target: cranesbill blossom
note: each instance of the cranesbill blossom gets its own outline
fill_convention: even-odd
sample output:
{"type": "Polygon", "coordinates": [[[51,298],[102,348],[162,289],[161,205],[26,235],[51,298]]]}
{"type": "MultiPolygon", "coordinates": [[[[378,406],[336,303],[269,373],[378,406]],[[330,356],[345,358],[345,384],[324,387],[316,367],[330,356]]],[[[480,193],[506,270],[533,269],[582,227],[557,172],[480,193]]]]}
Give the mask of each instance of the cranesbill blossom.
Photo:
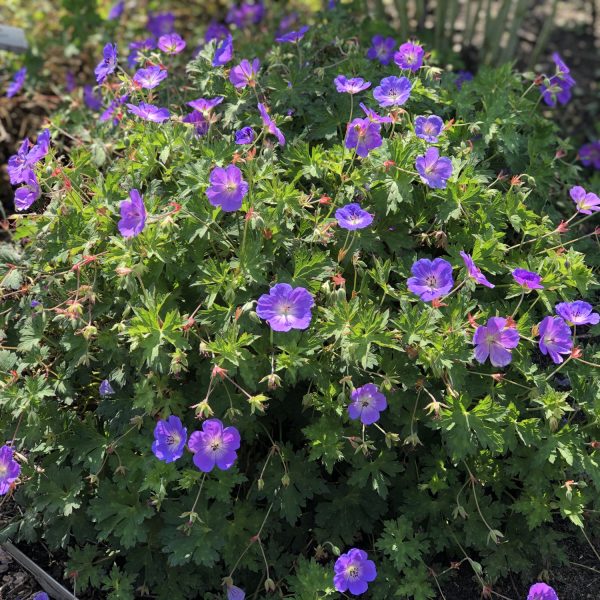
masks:
{"type": "Polygon", "coordinates": [[[427,184],[430,188],[445,189],[447,184],[447,180],[451,177],[453,169],[450,158],[439,155],[439,151],[437,147],[429,147],[424,155],[417,156],[415,165],[418,172],[423,183],[427,184]]]}
{"type": "Polygon", "coordinates": [[[195,134],[200,137],[206,135],[209,129],[209,122],[204,114],[197,110],[195,110],[190,113],[182,118],[182,122],[192,124],[194,127],[195,134]]]}
{"type": "Polygon", "coordinates": [[[472,73],[464,70],[459,70],[461,71],[457,71],[457,76],[455,80],[455,84],[460,91],[465,83],[472,81],[474,77],[472,73]]]}
{"type": "Polygon", "coordinates": [[[431,115],[429,116],[417,116],[415,119],[415,135],[429,143],[437,143],[444,126],[443,121],[438,115],[431,115]]]}
{"type": "Polygon", "coordinates": [[[275,41],[279,43],[296,43],[302,40],[309,28],[308,26],[302,26],[299,30],[295,31],[291,31],[275,38],[275,41]]]}
{"type": "Polygon", "coordinates": [[[529,271],[525,269],[517,268],[512,271],[512,275],[515,281],[525,289],[543,289],[544,287],[541,283],[541,276],[534,272],[529,271]]]}
{"type": "Polygon", "coordinates": [[[182,456],[187,439],[187,430],[182,424],[178,416],[170,415],[167,420],[159,420],[156,425],[154,431],[154,436],[155,440],[152,444],[152,451],[158,459],[167,463],[173,462],[182,456]]]}
{"type": "Polygon", "coordinates": [[[227,585],[227,600],[245,600],[246,596],[244,590],[234,585],[227,585]]]}
{"type": "Polygon", "coordinates": [[[584,166],[593,166],[596,170],[600,170],[600,140],[582,145],[579,151],[579,157],[581,161],[584,166]]]}
{"type": "Polygon", "coordinates": [[[99,90],[95,92],[93,86],[87,84],[83,86],[83,100],[85,104],[90,110],[94,111],[98,111],[102,106],[102,95],[99,90]]]}
{"type": "Polygon", "coordinates": [[[258,103],[258,109],[261,116],[263,122],[263,126],[267,129],[268,132],[276,137],[280,145],[284,146],[286,141],[284,135],[267,112],[266,107],[262,103],[258,103]]]}
{"type": "Polygon", "coordinates": [[[370,87],[372,83],[366,82],[363,78],[357,77],[348,79],[343,75],[339,75],[334,79],[334,83],[338,92],[343,93],[356,94],[370,87]]]}
{"type": "Polygon", "coordinates": [[[576,204],[577,211],[582,214],[590,215],[594,212],[600,211],[600,198],[595,194],[591,192],[587,192],[582,186],[575,186],[570,189],[569,195],[576,204]]]}
{"type": "Polygon", "coordinates": [[[297,22],[299,18],[299,14],[294,11],[282,17],[279,22],[277,33],[280,34],[290,31],[294,27],[297,22]]]}
{"type": "Polygon", "coordinates": [[[212,98],[200,98],[196,100],[191,101],[187,103],[189,106],[200,112],[206,116],[209,115],[213,108],[222,103],[224,99],[223,95],[212,98]]]}
{"type": "Polygon", "coordinates": [[[40,187],[34,172],[30,170],[24,183],[24,184],[15,191],[15,196],[14,201],[16,210],[21,211],[29,209],[34,202],[40,197],[41,193],[40,187]]]}
{"type": "Polygon", "coordinates": [[[119,19],[122,14],[124,10],[125,4],[125,0],[120,0],[114,4],[111,8],[106,19],[110,20],[114,20],[119,19]]]}
{"type": "Polygon", "coordinates": [[[264,3],[260,0],[254,3],[243,2],[239,5],[232,6],[229,11],[226,18],[226,22],[235,24],[238,29],[243,29],[253,24],[258,24],[262,19],[264,15],[264,3]]]}
{"type": "Polygon", "coordinates": [[[138,63],[142,62],[143,54],[141,53],[152,50],[156,48],[156,41],[152,38],[146,38],[148,39],[137,41],[131,42],[129,45],[130,52],[127,58],[128,67],[132,68],[138,63]]]}
{"type": "Polygon", "coordinates": [[[314,305],[314,298],[304,287],[293,288],[287,282],[273,285],[268,294],[264,294],[258,299],[256,313],[260,318],[266,320],[274,331],[286,332],[292,329],[307,329],[313,316],[311,312],[314,305]]]}
{"type": "Polygon", "coordinates": [[[99,84],[103,83],[109,75],[115,71],[117,64],[117,48],[116,44],[111,44],[109,43],[105,45],[103,52],[103,59],[97,66],[95,70],[96,79],[99,84]]]}
{"type": "Polygon", "coordinates": [[[357,155],[363,158],[367,156],[371,150],[375,149],[381,146],[383,142],[380,132],[380,125],[368,119],[357,118],[348,124],[345,141],[346,147],[350,149],[355,148],[357,155]]]}
{"type": "Polygon", "coordinates": [[[365,425],[369,425],[374,423],[379,420],[380,413],[387,408],[387,403],[385,395],[381,393],[375,384],[370,383],[362,386],[352,391],[350,399],[351,401],[348,407],[348,414],[351,420],[355,420],[360,418],[361,423],[365,425]]]}
{"type": "Polygon", "coordinates": [[[488,281],[481,271],[476,265],[473,260],[471,256],[463,251],[460,251],[460,255],[464,262],[469,276],[477,283],[485,286],[491,288],[496,287],[488,281]]]}
{"type": "Polygon", "coordinates": [[[336,210],[335,215],[337,222],[341,228],[349,230],[355,230],[367,227],[373,222],[373,215],[361,208],[359,204],[355,203],[350,203],[336,210]]]}
{"type": "Polygon", "coordinates": [[[241,440],[238,430],[232,426],[224,428],[222,422],[217,419],[207,419],[202,425],[202,431],[194,431],[189,438],[188,447],[194,454],[193,461],[197,468],[205,473],[213,470],[215,466],[222,470],[228,470],[238,458],[236,452],[239,448],[241,440]]]}
{"type": "Polygon", "coordinates": [[[33,595],[32,600],[50,600],[49,595],[44,592],[38,592],[33,595]]]}
{"type": "Polygon", "coordinates": [[[157,66],[151,66],[151,67],[140,69],[134,74],[133,81],[135,85],[145,89],[155,89],[168,75],[167,70],[157,66]]]}
{"type": "Polygon", "coordinates": [[[593,306],[585,301],[562,302],[555,306],[555,312],[568,323],[574,325],[594,325],[600,322],[600,314],[593,312],[593,306]]]}
{"type": "Polygon", "coordinates": [[[115,391],[110,383],[109,379],[105,379],[100,383],[99,388],[99,393],[101,397],[103,397],[110,396],[115,394],[115,391]]]}
{"type": "Polygon", "coordinates": [[[438,298],[448,293],[452,288],[454,284],[452,273],[452,267],[449,262],[441,258],[437,258],[432,261],[428,259],[421,259],[415,262],[411,269],[412,276],[407,281],[408,289],[422,300],[428,302],[438,298]]]}
{"type": "Polygon", "coordinates": [[[408,42],[401,45],[393,57],[395,62],[400,68],[410,70],[414,72],[418,70],[422,66],[424,55],[424,50],[420,45],[408,42]]]}
{"type": "Polygon", "coordinates": [[[556,106],[557,101],[561,104],[567,104],[571,97],[571,89],[576,83],[570,74],[570,70],[558,54],[554,53],[552,58],[556,66],[556,73],[543,83],[540,89],[544,102],[548,105],[553,107],[556,106]]]}
{"type": "Polygon", "coordinates": [[[7,86],[6,97],[11,98],[15,96],[22,88],[24,84],[26,77],[28,68],[24,67],[15,72],[12,82],[7,86]]]}
{"type": "Polygon", "coordinates": [[[371,60],[379,60],[380,63],[384,65],[388,65],[393,57],[396,41],[391,37],[384,37],[380,35],[375,35],[372,39],[372,44],[367,53],[367,58],[371,60]]]}
{"type": "Polygon", "coordinates": [[[373,90],[373,95],[381,107],[386,107],[401,106],[407,101],[410,96],[412,85],[409,79],[404,77],[389,76],[381,80],[380,85],[373,90]]]}
{"type": "Polygon", "coordinates": [[[168,54],[176,54],[180,53],[184,50],[186,46],[186,42],[179,34],[175,33],[169,33],[164,35],[160,36],[158,43],[158,48],[162,51],[168,54]]]}
{"type": "Polygon", "coordinates": [[[229,75],[229,78],[231,82],[236,88],[241,89],[245,88],[246,86],[255,87],[259,69],[260,69],[260,63],[259,59],[254,59],[251,64],[247,59],[243,59],[240,64],[232,68],[229,75]]]}
{"type": "Polygon", "coordinates": [[[20,465],[14,459],[13,451],[11,447],[5,445],[0,448],[0,495],[5,495],[10,491],[12,484],[16,481],[19,476],[21,469],[20,465]]]}
{"type": "Polygon", "coordinates": [[[151,11],[148,15],[148,19],[146,27],[151,34],[157,38],[163,35],[171,33],[174,31],[174,27],[175,17],[173,13],[169,12],[155,13],[151,11]]]}
{"type": "Polygon", "coordinates": [[[358,104],[369,120],[375,123],[392,123],[392,118],[388,116],[384,116],[380,115],[376,112],[368,107],[362,102],[358,104]]]}
{"type": "Polygon", "coordinates": [[[130,190],[130,199],[121,201],[120,206],[120,212],[121,218],[118,224],[118,229],[122,236],[127,238],[137,236],[143,231],[146,220],[146,211],[142,196],[137,189],[130,190]]]}
{"type": "Polygon", "coordinates": [[[544,355],[549,355],[555,364],[559,364],[563,362],[563,358],[560,354],[570,354],[573,345],[573,341],[570,328],[567,324],[561,317],[547,316],[539,323],[538,328],[540,337],[539,344],[539,348],[544,355]]]}
{"type": "Polygon", "coordinates": [[[76,87],[76,80],[75,76],[71,71],[67,71],[65,77],[65,91],[70,94],[76,87]]]}
{"type": "Polygon", "coordinates": [[[241,145],[247,145],[252,143],[256,137],[255,131],[251,127],[247,126],[235,132],[235,143],[241,145]]]}
{"type": "Polygon", "coordinates": [[[344,592],[348,591],[354,595],[360,595],[367,591],[369,583],[375,580],[377,576],[377,572],[374,562],[368,559],[367,553],[359,549],[353,548],[347,552],[341,555],[336,561],[334,568],[334,576],[333,580],[335,589],[339,592],[344,592]]]}
{"type": "Polygon", "coordinates": [[[484,363],[489,358],[492,365],[498,367],[503,367],[509,364],[512,359],[512,355],[511,351],[519,344],[520,335],[516,329],[507,327],[507,319],[500,317],[491,317],[487,322],[486,326],[480,326],[476,329],[473,340],[475,347],[475,359],[480,363],[484,363]]]}
{"type": "Polygon", "coordinates": [[[213,168],[208,179],[210,184],[206,191],[207,196],[211,205],[220,207],[225,212],[232,212],[240,209],[244,198],[248,192],[249,187],[247,182],[243,179],[241,170],[233,163],[224,168],[218,167],[213,168]]]}
{"type": "Polygon", "coordinates": [[[108,106],[100,116],[98,120],[101,122],[106,122],[112,118],[113,122],[113,125],[117,125],[122,117],[122,111],[117,112],[117,109],[129,99],[129,94],[124,95],[116,98],[110,102],[108,106]]]}
{"type": "Polygon", "coordinates": [[[527,600],[559,600],[558,596],[555,590],[550,586],[542,582],[532,585],[527,596],[527,600]]]}
{"type": "Polygon", "coordinates": [[[233,39],[230,33],[216,48],[212,63],[212,67],[222,66],[226,64],[232,60],[233,56],[233,39]]]}
{"type": "Polygon", "coordinates": [[[207,43],[213,40],[223,40],[229,35],[229,31],[226,25],[217,22],[213,20],[208,26],[206,30],[204,38],[206,43],[207,43]]]}
{"type": "Polygon", "coordinates": [[[16,154],[10,157],[8,161],[8,171],[11,185],[15,185],[27,181],[33,172],[33,168],[35,164],[45,157],[48,151],[50,142],[50,133],[49,129],[45,129],[38,137],[37,143],[30,148],[30,143],[28,139],[24,139],[16,154]]]}
{"type": "Polygon", "coordinates": [[[142,119],[158,123],[161,123],[169,119],[170,114],[167,108],[161,108],[151,104],[140,102],[137,106],[128,102],[126,105],[131,113],[142,119]]]}

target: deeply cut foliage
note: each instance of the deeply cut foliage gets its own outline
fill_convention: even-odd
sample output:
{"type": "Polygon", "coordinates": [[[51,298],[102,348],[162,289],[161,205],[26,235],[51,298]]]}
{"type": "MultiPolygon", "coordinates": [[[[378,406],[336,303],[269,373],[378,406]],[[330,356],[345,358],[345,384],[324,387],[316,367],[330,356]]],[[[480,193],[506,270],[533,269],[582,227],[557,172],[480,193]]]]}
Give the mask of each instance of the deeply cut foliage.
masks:
{"type": "MultiPolygon", "coordinates": [[[[577,168],[559,158],[571,148],[559,139],[557,126],[539,114],[537,91],[509,68],[485,69],[458,90],[453,75],[429,64],[412,76],[412,94],[392,125],[383,126],[384,144],[361,160],[343,145],[346,124],[361,100],[379,111],[368,90],[355,98],[336,92],[332,79],[340,73],[359,75],[374,84],[399,70],[364,58],[375,24],[366,23],[360,40],[343,8],[325,14],[299,44],[272,45],[272,35],[235,35],[235,59],[261,57],[258,87],[235,91],[222,68],[211,67],[214,41],[184,68],[182,57],[163,57],[170,75],[153,93],[154,103],[182,115],[186,101],[223,94],[217,120],[203,138],[176,117],[161,125],[142,121],[125,112],[113,123],[98,124],[88,112],[70,106],[52,119],[53,149],[38,173],[45,193],[32,214],[16,218],[15,247],[4,248],[0,413],[3,433],[23,455],[21,482],[14,494],[24,513],[1,535],[69,550],[68,572],[75,574],[77,590],[101,589],[112,598],[128,599],[148,591],[160,598],[222,598],[221,579],[229,575],[246,591],[261,590],[267,576],[281,593],[299,600],[334,597],[332,557],[354,546],[367,550],[379,572],[369,589],[370,598],[434,598],[438,590],[432,574],[462,560],[484,585],[514,571],[529,577],[566,559],[553,525],[565,518],[577,527],[588,527],[588,510],[599,510],[600,470],[597,445],[600,387],[593,363],[599,362],[598,326],[577,328],[580,352],[559,370],[539,352],[533,328],[558,302],[593,298],[598,257],[590,237],[571,243],[589,232],[579,215],[562,234],[556,225],[575,211],[567,190],[580,182],[577,168]],[[150,450],[156,419],[177,414],[191,432],[210,414],[238,428],[242,442],[234,467],[202,477],[188,454],[168,465],[157,460],[150,450]],[[467,278],[459,251],[468,252],[497,287],[489,290],[468,280],[439,304],[423,303],[407,290],[406,280],[416,259],[444,256],[453,266],[457,284],[467,278]],[[256,300],[276,282],[305,287],[317,299],[309,329],[275,333],[255,315],[256,300]],[[522,338],[505,370],[474,362],[472,322],[512,314],[522,338]],[[415,160],[428,146],[413,133],[414,116],[434,113],[447,123],[437,146],[452,159],[453,175],[445,189],[429,189],[415,173],[415,160]],[[205,194],[211,169],[235,161],[250,187],[240,212],[224,213],[210,205],[205,194]],[[389,402],[377,425],[364,428],[346,415],[352,389],[375,382],[389,402]],[[141,235],[126,240],[118,232],[119,206],[133,188],[142,192],[149,218],[141,235]],[[261,131],[257,100],[265,103],[288,140],[283,148],[268,134],[251,147],[234,145],[233,132],[248,124],[261,131]],[[372,226],[351,234],[335,226],[334,209],[355,201],[375,215],[372,226]],[[522,295],[509,273],[518,266],[541,274],[545,288],[522,295]],[[109,379],[116,393],[100,397],[99,383],[109,379]],[[55,149],[70,143],[68,163],[55,149]],[[82,144],[61,137],[59,126],[82,144]]],[[[131,89],[129,75],[120,74],[121,91],[130,90],[130,102],[148,101],[148,91],[131,89]]],[[[103,88],[106,103],[116,91],[103,88]]]]}

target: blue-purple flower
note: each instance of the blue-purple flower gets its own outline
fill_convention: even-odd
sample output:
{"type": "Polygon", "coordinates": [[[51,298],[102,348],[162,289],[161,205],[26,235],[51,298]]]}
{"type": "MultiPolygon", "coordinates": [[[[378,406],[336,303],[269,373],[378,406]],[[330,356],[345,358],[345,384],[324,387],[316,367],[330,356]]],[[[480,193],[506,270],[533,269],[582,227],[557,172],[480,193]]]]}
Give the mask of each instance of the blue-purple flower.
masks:
{"type": "Polygon", "coordinates": [[[347,552],[341,555],[336,561],[334,568],[334,576],[333,581],[335,589],[339,592],[343,593],[347,591],[354,595],[360,595],[367,591],[369,583],[375,580],[377,576],[377,572],[374,562],[368,559],[367,553],[359,549],[353,548],[347,552]]]}
{"type": "Polygon", "coordinates": [[[571,188],[569,193],[571,198],[575,203],[578,212],[582,214],[590,215],[594,212],[600,211],[600,198],[595,194],[591,192],[587,192],[582,186],[575,186],[571,188]]]}
{"type": "Polygon", "coordinates": [[[241,209],[243,199],[248,192],[249,187],[247,182],[243,179],[241,170],[233,163],[224,168],[216,167],[211,171],[209,178],[209,186],[206,191],[207,196],[211,205],[220,207],[225,212],[232,212],[241,209]]]}
{"type": "Polygon", "coordinates": [[[227,600],[245,600],[246,596],[244,590],[232,584],[227,586],[227,600]]]}
{"type": "Polygon", "coordinates": [[[339,93],[347,93],[353,95],[371,87],[371,82],[366,82],[363,78],[357,77],[349,79],[343,75],[338,75],[334,80],[335,87],[339,93]]]}
{"type": "Polygon", "coordinates": [[[428,116],[417,116],[415,119],[415,135],[429,143],[437,143],[444,126],[443,121],[439,116],[433,115],[428,116]]]}
{"type": "Polygon", "coordinates": [[[460,70],[457,72],[457,76],[455,80],[455,84],[460,91],[463,85],[468,82],[472,81],[474,77],[470,71],[460,70]]]}
{"type": "Polygon", "coordinates": [[[305,330],[311,322],[314,297],[303,287],[292,288],[287,282],[273,285],[268,294],[264,294],[258,299],[256,311],[259,318],[266,320],[274,331],[285,332],[295,329],[305,330]]]}
{"type": "Polygon", "coordinates": [[[130,199],[121,201],[120,206],[120,212],[121,218],[118,224],[119,231],[123,237],[128,238],[137,236],[143,231],[146,220],[146,211],[142,196],[137,189],[130,190],[130,199]]]}
{"type": "Polygon", "coordinates": [[[101,397],[105,397],[110,396],[115,394],[115,391],[112,386],[109,380],[107,379],[103,379],[99,386],[99,393],[101,397]]]}
{"type": "Polygon", "coordinates": [[[186,46],[186,42],[179,34],[175,33],[170,33],[160,36],[158,42],[158,48],[162,51],[168,54],[174,55],[180,53],[184,50],[186,46]]]}
{"type": "Polygon", "coordinates": [[[98,111],[102,106],[102,95],[99,90],[95,91],[93,86],[87,84],[83,86],[83,99],[84,103],[90,110],[94,111],[98,111]]]}
{"type": "Polygon", "coordinates": [[[512,271],[512,275],[516,283],[520,285],[525,289],[543,289],[544,287],[541,283],[542,277],[538,274],[525,269],[517,268],[512,271]]]}
{"type": "Polygon", "coordinates": [[[401,45],[393,57],[396,64],[401,68],[415,72],[422,66],[424,55],[424,49],[418,44],[408,42],[401,45]]]}
{"type": "Polygon", "coordinates": [[[124,95],[116,98],[110,102],[108,106],[103,112],[100,116],[98,120],[101,122],[105,122],[113,118],[113,125],[117,125],[122,115],[120,112],[116,114],[117,109],[129,99],[129,94],[124,95]]]}
{"type": "Polygon", "coordinates": [[[460,251],[460,255],[464,261],[469,277],[473,279],[477,283],[485,286],[491,288],[496,287],[488,281],[481,271],[476,265],[471,256],[463,251],[460,251]]]}
{"type": "Polygon", "coordinates": [[[32,600],[50,600],[50,599],[47,593],[43,592],[38,592],[33,595],[32,600]]]}
{"type": "Polygon", "coordinates": [[[578,301],[558,303],[555,307],[555,312],[567,322],[572,325],[594,325],[600,322],[600,314],[593,312],[593,306],[585,301],[578,301]]]}
{"type": "Polygon", "coordinates": [[[112,6],[108,14],[107,19],[110,20],[115,20],[120,18],[124,10],[125,4],[125,0],[119,0],[112,6]]]}
{"type": "Polygon", "coordinates": [[[256,137],[255,132],[252,127],[247,126],[235,132],[235,143],[241,145],[247,145],[252,144],[256,137]]]}
{"type": "Polygon", "coordinates": [[[491,317],[487,322],[486,326],[480,326],[476,329],[473,340],[475,347],[475,358],[478,362],[483,364],[489,358],[492,365],[498,367],[503,367],[509,364],[512,359],[512,350],[518,345],[520,337],[518,331],[514,328],[507,326],[507,319],[500,317],[491,317]]]}
{"type": "Polygon", "coordinates": [[[208,26],[206,30],[204,38],[206,43],[207,43],[213,40],[223,40],[229,35],[229,31],[226,25],[217,22],[213,20],[208,26]]]}
{"type": "Polygon", "coordinates": [[[224,98],[223,96],[217,96],[213,98],[201,98],[188,102],[187,104],[207,117],[215,107],[223,102],[224,98]]]}
{"type": "Polygon", "coordinates": [[[197,110],[193,110],[192,112],[182,118],[182,122],[192,124],[194,128],[195,134],[198,136],[202,136],[206,135],[209,129],[209,122],[205,115],[201,112],[197,110]]]}
{"type": "Polygon", "coordinates": [[[262,103],[258,103],[258,109],[264,126],[270,134],[274,135],[277,139],[280,145],[284,146],[286,141],[284,136],[273,120],[268,113],[266,107],[262,103]]]}
{"type": "Polygon", "coordinates": [[[212,67],[222,66],[226,64],[232,60],[233,56],[233,39],[231,34],[228,34],[227,36],[216,48],[212,63],[212,67]]]}
{"type": "Polygon", "coordinates": [[[309,28],[308,26],[302,26],[299,30],[295,31],[291,31],[279,36],[275,38],[275,41],[279,43],[296,43],[302,40],[309,28]]]}
{"type": "Polygon", "coordinates": [[[187,430],[182,424],[178,416],[170,415],[167,420],[159,420],[156,425],[154,431],[154,436],[155,440],[152,444],[152,451],[158,459],[167,463],[174,462],[182,456],[187,439],[187,430]]]}
{"type": "Polygon", "coordinates": [[[454,284],[451,264],[447,261],[441,258],[437,258],[432,261],[428,259],[421,259],[415,262],[411,269],[412,276],[407,281],[408,289],[422,300],[428,302],[436,299],[447,294],[452,288],[454,284]]]}
{"type": "Polygon", "coordinates": [[[15,96],[22,88],[26,79],[27,71],[27,67],[23,67],[16,71],[11,82],[7,88],[6,95],[7,98],[11,98],[15,96]]]}
{"type": "Polygon", "coordinates": [[[568,103],[571,97],[571,89],[576,83],[570,74],[570,70],[558,54],[554,53],[552,57],[556,67],[556,73],[543,83],[540,89],[544,102],[548,105],[552,107],[556,106],[557,102],[563,105],[568,103]]]}
{"type": "Polygon", "coordinates": [[[412,85],[409,79],[404,77],[389,76],[381,80],[380,85],[373,90],[373,95],[381,107],[390,107],[401,106],[407,101],[410,96],[412,85]]]}
{"type": "Polygon", "coordinates": [[[148,15],[148,19],[146,27],[154,37],[158,38],[163,35],[171,33],[174,31],[174,27],[175,17],[173,13],[169,12],[155,13],[151,11],[148,15]]]}
{"type": "Polygon", "coordinates": [[[14,456],[12,448],[6,445],[5,445],[0,448],[0,495],[5,495],[10,491],[12,486],[19,476],[21,469],[20,465],[14,460],[14,456]]]}
{"type": "Polygon", "coordinates": [[[373,215],[361,208],[359,204],[355,203],[350,203],[336,210],[335,215],[337,221],[340,227],[344,229],[351,230],[363,229],[371,224],[373,220],[373,215]]]}
{"type": "Polygon", "coordinates": [[[16,210],[21,211],[29,209],[34,202],[41,196],[41,190],[34,172],[33,171],[29,171],[23,185],[16,190],[14,201],[16,210]]]}
{"type": "Polygon", "coordinates": [[[372,44],[367,53],[367,58],[371,60],[379,60],[380,63],[387,66],[391,61],[393,57],[396,44],[396,41],[391,37],[384,37],[380,35],[375,35],[372,39],[372,44]]]}
{"type": "Polygon", "coordinates": [[[210,472],[216,467],[222,470],[227,470],[233,465],[237,458],[236,451],[240,448],[241,439],[238,431],[234,426],[223,427],[223,423],[217,419],[207,419],[202,425],[202,431],[195,431],[190,435],[188,447],[194,454],[193,461],[196,467],[205,473],[210,472]]]}
{"type": "Polygon", "coordinates": [[[97,83],[100,84],[104,82],[108,76],[114,72],[117,66],[117,48],[116,44],[107,43],[103,50],[103,60],[96,66],[95,72],[97,83]]]}
{"type": "Polygon", "coordinates": [[[424,155],[417,156],[415,165],[422,181],[430,187],[436,189],[445,189],[449,178],[451,177],[453,169],[450,158],[439,155],[439,151],[437,147],[429,147],[424,155]]]}
{"type": "Polygon", "coordinates": [[[243,59],[240,64],[232,68],[229,75],[229,78],[231,82],[236,88],[241,89],[245,88],[246,86],[255,87],[259,69],[260,69],[260,63],[259,59],[254,59],[251,64],[247,59],[243,59]]]}
{"type": "Polygon", "coordinates": [[[361,423],[365,425],[369,425],[374,423],[379,420],[381,412],[387,408],[387,403],[385,395],[381,393],[375,384],[370,383],[357,388],[351,392],[350,403],[348,407],[348,414],[351,420],[360,419],[361,423]]]}
{"type": "Polygon", "coordinates": [[[369,120],[375,123],[392,123],[392,118],[388,116],[384,116],[380,115],[376,112],[365,105],[362,101],[359,105],[369,120]]]}
{"type": "Polygon", "coordinates": [[[158,123],[161,123],[169,119],[170,114],[167,108],[161,108],[154,105],[143,102],[140,102],[137,106],[128,102],[126,105],[131,113],[142,119],[158,123]]]}
{"type": "Polygon", "coordinates": [[[578,153],[581,161],[584,166],[593,166],[595,170],[600,170],[600,140],[588,143],[581,146],[578,153]]]}
{"type": "Polygon", "coordinates": [[[50,142],[50,133],[49,129],[45,129],[38,137],[37,143],[30,148],[30,143],[28,139],[24,139],[16,154],[10,157],[8,161],[8,171],[11,185],[15,185],[30,180],[30,175],[33,174],[33,168],[35,164],[44,158],[48,151],[50,142]]]}
{"type": "Polygon", "coordinates": [[[375,149],[381,146],[383,142],[380,132],[380,124],[368,119],[356,118],[348,124],[346,133],[345,144],[348,149],[355,149],[357,155],[363,158],[367,156],[371,150],[375,149]]]}
{"type": "Polygon", "coordinates": [[[555,590],[550,586],[542,582],[532,585],[528,593],[527,600],[559,600],[558,596],[555,590]]]}
{"type": "Polygon", "coordinates": [[[540,337],[539,344],[539,348],[544,355],[549,355],[555,364],[559,364],[563,362],[563,358],[560,354],[570,354],[573,345],[573,341],[570,328],[567,324],[561,317],[547,316],[539,323],[538,329],[540,337]]]}
{"type": "Polygon", "coordinates": [[[151,67],[140,69],[134,74],[133,81],[135,85],[145,89],[155,89],[168,75],[167,70],[157,66],[151,66],[151,67]]]}
{"type": "Polygon", "coordinates": [[[152,50],[156,48],[156,41],[152,38],[146,38],[148,39],[137,41],[131,42],[129,45],[130,52],[127,59],[128,65],[132,69],[137,63],[141,62],[143,52],[152,50]]]}
{"type": "Polygon", "coordinates": [[[226,18],[226,22],[235,24],[238,29],[243,29],[253,24],[258,24],[262,19],[264,15],[264,6],[262,0],[258,0],[256,3],[250,3],[245,1],[238,5],[231,6],[226,18]]]}

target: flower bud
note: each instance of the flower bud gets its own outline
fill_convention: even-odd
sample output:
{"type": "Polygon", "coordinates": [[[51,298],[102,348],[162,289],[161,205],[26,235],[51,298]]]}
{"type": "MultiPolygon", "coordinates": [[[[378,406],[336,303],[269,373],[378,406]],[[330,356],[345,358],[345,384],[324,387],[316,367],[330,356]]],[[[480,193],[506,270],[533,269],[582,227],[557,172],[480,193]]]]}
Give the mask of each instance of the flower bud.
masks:
{"type": "Polygon", "coordinates": [[[266,592],[273,592],[276,590],[276,586],[274,581],[270,578],[267,578],[264,583],[264,587],[266,592]]]}

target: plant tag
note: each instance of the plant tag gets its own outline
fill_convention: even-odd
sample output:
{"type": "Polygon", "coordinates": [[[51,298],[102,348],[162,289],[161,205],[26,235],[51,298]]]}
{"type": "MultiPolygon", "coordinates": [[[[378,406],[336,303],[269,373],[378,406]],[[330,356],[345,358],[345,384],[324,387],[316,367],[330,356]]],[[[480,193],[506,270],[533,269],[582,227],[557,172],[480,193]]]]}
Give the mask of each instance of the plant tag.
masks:
{"type": "Polygon", "coordinates": [[[20,28],[0,24],[0,49],[10,51],[16,53],[24,53],[27,51],[28,47],[27,41],[25,37],[24,31],[20,28]]]}

